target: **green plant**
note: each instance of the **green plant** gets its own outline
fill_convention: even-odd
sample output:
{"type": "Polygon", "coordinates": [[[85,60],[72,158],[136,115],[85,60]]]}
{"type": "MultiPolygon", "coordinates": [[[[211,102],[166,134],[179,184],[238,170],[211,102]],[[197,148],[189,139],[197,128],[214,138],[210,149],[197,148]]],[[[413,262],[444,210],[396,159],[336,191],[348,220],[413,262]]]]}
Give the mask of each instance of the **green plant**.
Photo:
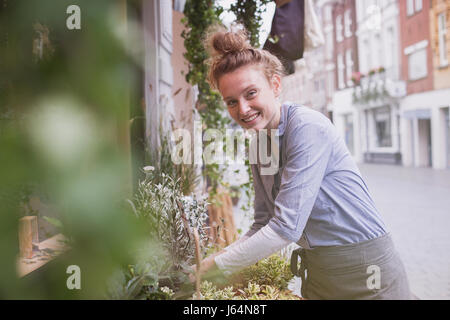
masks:
{"type": "Polygon", "coordinates": [[[204,300],[230,300],[234,299],[235,295],[235,291],[233,287],[231,286],[222,289],[218,289],[212,282],[206,281],[201,282],[201,286],[200,290],[201,294],[200,298],[204,300]]]}
{"type": "Polygon", "coordinates": [[[163,173],[159,177],[160,181],[156,182],[153,178],[153,171],[147,172],[147,178],[139,183],[138,191],[134,198],[132,205],[136,216],[147,224],[150,234],[155,236],[162,244],[170,254],[170,259],[175,269],[181,269],[193,261],[195,245],[192,236],[192,228],[197,227],[199,234],[201,243],[205,244],[208,240],[205,224],[207,217],[207,203],[205,199],[198,199],[194,196],[184,196],[179,188],[178,181],[173,180],[171,177],[163,173]]]}
{"type": "Polygon", "coordinates": [[[288,283],[293,277],[288,262],[279,255],[276,254],[262,260],[254,265],[248,267],[239,272],[232,275],[228,280],[228,284],[221,288],[209,281],[203,281],[201,285],[201,299],[208,300],[281,300],[301,299],[287,289],[288,283]]]}
{"type": "Polygon", "coordinates": [[[167,300],[172,298],[174,294],[173,290],[161,283],[167,282],[174,277],[169,268],[170,264],[164,253],[160,247],[152,246],[144,246],[145,250],[140,250],[136,258],[136,263],[118,271],[111,279],[107,294],[107,298],[126,300],[134,299],[167,300]]]}
{"type": "Polygon", "coordinates": [[[146,155],[147,159],[146,162],[151,164],[155,170],[154,171],[152,177],[153,182],[157,184],[162,182],[164,180],[163,175],[168,175],[174,180],[178,180],[181,191],[184,195],[188,195],[194,192],[195,187],[198,183],[200,176],[196,173],[194,165],[181,163],[182,164],[175,164],[172,160],[172,146],[168,134],[164,133],[160,127],[160,138],[161,144],[157,152],[151,152],[147,149],[146,155]]]}
{"type": "Polygon", "coordinates": [[[236,15],[236,21],[244,26],[248,33],[249,39],[252,46],[256,47],[260,47],[259,38],[259,31],[262,25],[262,15],[266,9],[266,5],[272,0],[246,0],[244,1],[238,0],[230,6],[230,11],[236,15]]]}
{"type": "Polygon", "coordinates": [[[242,286],[246,286],[251,282],[257,283],[260,285],[266,285],[273,286],[282,290],[287,289],[288,283],[293,277],[292,273],[290,270],[289,263],[280,256],[276,254],[260,261],[253,265],[246,268],[233,277],[233,281],[235,281],[242,286]]]}
{"type": "Polygon", "coordinates": [[[136,252],[134,262],[124,270],[119,271],[115,278],[111,280],[111,287],[108,294],[109,297],[119,299],[166,299],[169,291],[163,292],[158,289],[165,286],[174,291],[183,291],[182,287],[188,282],[187,274],[190,269],[190,265],[194,264],[195,243],[193,237],[193,227],[198,230],[202,252],[204,255],[208,249],[208,237],[206,224],[207,214],[207,202],[205,198],[197,199],[194,195],[186,196],[181,192],[179,180],[175,180],[167,174],[158,172],[152,167],[146,167],[146,179],[139,182],[138,189],[133,199],[128,201],[131,206],[136,217],[146,228],[148,237],[145,245],[136,252]]]}
{"type": "Polygon", "coordinates": [[[220,289],[212,283],[208,281],[203,281],[201,285],[201,294],[200,298],[203,300],[300,300],[300,297],[287,290],[281,290],[273,286],[267,285],[260,285],[253,282],[249,282],[246,287],[241,289],[230,286],[220,289]]]}
{"type": "MultiPolygon", "coordinates": [[[[230,122],[223,105],[222,99],[219,93],[211,89],[206,79],[208,70],[207,63],[208,55],[203,44],[203,40],[209,27],[214,24],[219,23],[219,17],[223,10],[220,6],[215,5],[214,0],[187,0],[185,5],[184,12],[185,17],[182,20],[186,28],[181,34],[184,39],[184,44],[186,51],[184,55],[188,64],[188,71],[185,77],[187,82],[198,88],[197,104],[196,107],[199,111],[205,130],[209,128],[223,128],[230,122]]],[[[216,194],[218,186],[221,185],[223,170],[218,164],[206,164],[203,173],[208,179],[211,187],[210,192],[211,199],[216,194]]]]}

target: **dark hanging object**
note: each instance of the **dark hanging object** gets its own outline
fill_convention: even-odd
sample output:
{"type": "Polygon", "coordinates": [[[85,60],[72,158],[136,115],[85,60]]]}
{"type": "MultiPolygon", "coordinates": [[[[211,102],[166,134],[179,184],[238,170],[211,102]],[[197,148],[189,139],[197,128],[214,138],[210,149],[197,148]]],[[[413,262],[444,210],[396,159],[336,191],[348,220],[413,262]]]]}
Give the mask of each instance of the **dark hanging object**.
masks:
{"type": "Polygon", "coordinates": [[[287,74],[291,74],[295,72],[294,61],[302,58],[304,50],[304,38],[305,16],[304,12],[305,5],[304,0],[293,0],[277,8],[276,8],[271,28],[270,34],[263,47],[263,49],[267,50],[277,56],[283,64],[286,70],[287,74]]]}

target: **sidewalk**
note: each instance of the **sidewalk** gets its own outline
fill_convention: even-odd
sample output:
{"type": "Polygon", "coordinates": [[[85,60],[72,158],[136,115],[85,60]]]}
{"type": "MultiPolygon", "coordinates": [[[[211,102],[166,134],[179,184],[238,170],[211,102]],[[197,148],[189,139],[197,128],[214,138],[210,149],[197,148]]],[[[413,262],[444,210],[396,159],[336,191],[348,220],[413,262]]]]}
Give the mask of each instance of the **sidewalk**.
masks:
{"type": "Polygon", "coordinates": [[[435,170],[427,168],[407,168],[399,166],[361,164],[359,166],[380,213],[383,217],[391,233],[397,249],[404,263],[409,278],[411,290],[419,299],[450,299],[450,170],[435,170]]]}

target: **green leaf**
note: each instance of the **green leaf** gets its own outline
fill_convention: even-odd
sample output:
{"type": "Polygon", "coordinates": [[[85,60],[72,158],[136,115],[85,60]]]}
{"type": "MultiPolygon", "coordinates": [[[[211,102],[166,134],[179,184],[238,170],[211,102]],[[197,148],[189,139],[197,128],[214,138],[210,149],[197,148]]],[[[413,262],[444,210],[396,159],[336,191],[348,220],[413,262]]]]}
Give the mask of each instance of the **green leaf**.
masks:
{"type": "Polygon", "coordinates": [[[63,228],[63,224],[62,223],[59,219],[51,217],[45,216],[43,216],[44,221],[45,220],[52,225],[57,228],[61,229],[63,228]]]}

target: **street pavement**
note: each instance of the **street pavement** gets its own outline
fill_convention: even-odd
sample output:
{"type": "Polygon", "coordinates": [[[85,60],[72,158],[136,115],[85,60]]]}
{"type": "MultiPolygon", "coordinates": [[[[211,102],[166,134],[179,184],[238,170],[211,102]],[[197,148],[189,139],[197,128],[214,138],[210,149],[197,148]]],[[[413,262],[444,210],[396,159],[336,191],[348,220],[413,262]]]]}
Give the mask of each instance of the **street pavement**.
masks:
{"type": "Polygon", "coordinates": [[[391,233],[395,245],[404,263],[409,280],[412,293],[420,299],[450,299],[450,170],[436,170],[429,168],[408,168],[400,166],[365,164],[360,164],[359,167],[377,207],[391,233]]]}
{"type": "MultiPolygon", "coordinates": [[[[359,167],[377,207],[384,220],[406,269],[412,293],[417,299],[450,299],[450,170],[436,170],[429,168],[409,168],[400,166],[367,164],[359,164],[359,167]]],[[[236,205],[235,210],[236,225],[245,232],[250,224],[248,212],[246,216],[236,205]]],[[[301,284],[300,279],[296,279],[289,287],[298,294],[301,284]]],[[[246,199],[241,199],[240,204],[246,199]]]]}

